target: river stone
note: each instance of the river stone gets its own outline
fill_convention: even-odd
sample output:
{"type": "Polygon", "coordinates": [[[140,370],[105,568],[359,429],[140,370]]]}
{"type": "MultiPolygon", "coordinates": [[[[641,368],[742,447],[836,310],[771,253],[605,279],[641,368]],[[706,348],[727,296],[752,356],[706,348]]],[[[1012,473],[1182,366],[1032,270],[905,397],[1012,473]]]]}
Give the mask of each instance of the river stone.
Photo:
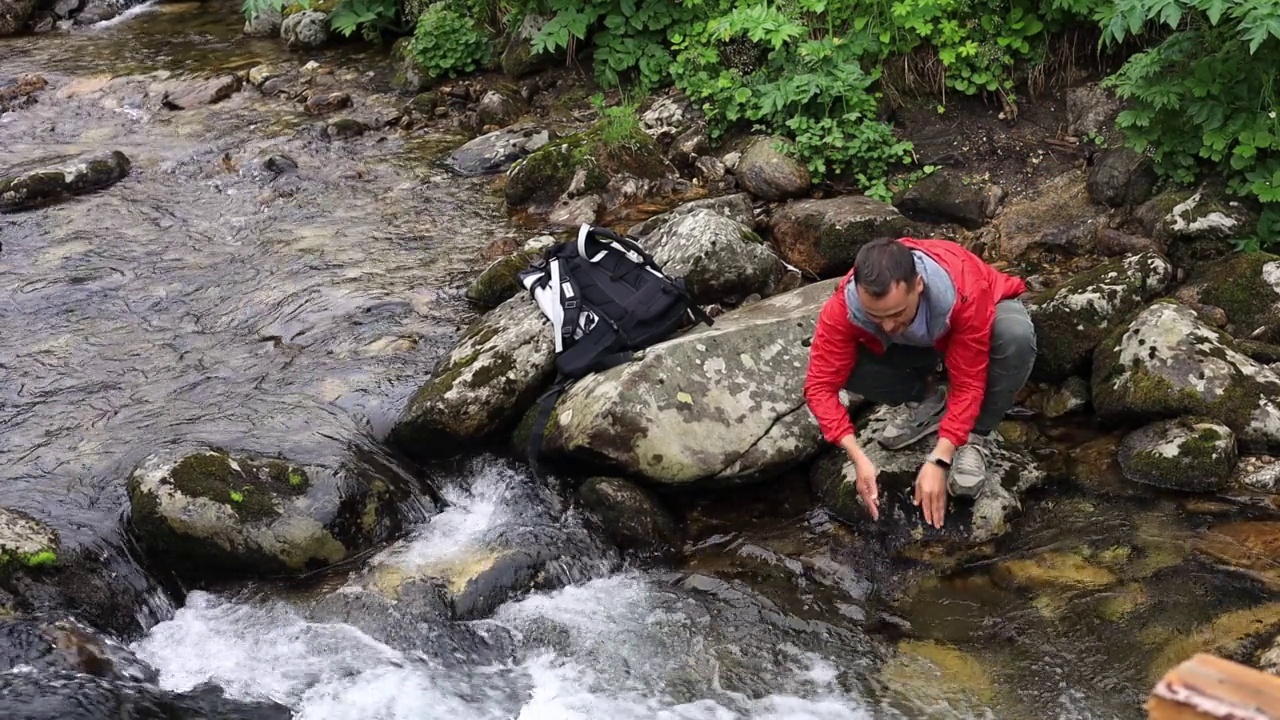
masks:
{"type": "Polygon", "coordinates": [[[1228,427],[1206,418],[1185,417],[1150,424],[1129,434],[1122,443],[1118,455],[1120,466],[1126,478],[1133,481],[1166,489],[1194,492],[1216,491],[1225,487],[1235,468],[1237,457],[1235,435],[1228,427]]]}
{"type": "Polygon", "coordinates": [[[314,48],[322,45],[329,40],[329,27],[328,16],[323,12],[312,10],[307,10],[292,15],[284,19],[280,27],[280,36],[289,48],[314,48]]]}
{"type": "Polygon", "coordinates": [[[811,338],[818,313],[835,288],[836,280],[814,284],[741,307],[717,318],[714,327],[702,326],[640,352],[633,361],[580,380],[559,399],[546,428],[543,451],[600,463],[656,483],[681,486],[733,484],[770,476],[804,462],[819,449],[821,434],[803,399],[803,386],[811,338]]]}
{"type": "Polygon", "coordinates": [[[519,249],[491,263],[467,289],[466,299],[484,308],[495,308],[523,290],[518,278],[519,273],[529,267],[532,262],[539,258],[545,249],[556,242],[556,237],[549,235],[543,235],[530,239],[519,249]]]}
{"type": "MultiPolygon", "coordinates": [[[[272,4],[268,4],[264,7],[260,6],[259,10],[251,18],[247,20],[242,31],[245,36],[252,37],[262,37],[267,38],[280,36],[281,27],[284,19],[281,9],[272,4]]],[[[259,86],[262,83],[254,83],[259,86]]]]}
{"type": "Polygon", "coordinates": [[[449,169],[461,175],[472,176],[504,172],[518,160],[550,143],[551,135],[548,129],[527,125],[507,128],[480,136],[455,149],[448,157],[446,164],[449,169]]]}
{"type": "Polygon", "coordinates": [[[1114,327],[1126,322],[1151,300],[1164,294],[1174,279],[1174,268],[1167,259],[1155,252],[1147,252],[1105,263],[1097,268],[1073,277],[1060,287],[1037,297],[1028,304],[1028,312],[1035,326],[1038,350],[1032,378],[1044,382],[1059,382],[1074,374],[1087,370],[1094,348],[1114,327]]]}
{"type": "Polygon", "coordinates": [[[54,563],[58,560],[59,539],[56,532],[22,512],[0,508],[0,573],[11,563],[31,567],[38,567],[54,563]]]}
{"type": "Polygon", "coordinates": [[[1090,402],[1090,386],[1088,380],[1080,376],[1071,376],[1060,384],[1047,388],[1032,395],[1024,405],[1050,419],[1058,418],[1087,407],[1090,402]]]}
{"type": "Polygon", "coordinates": [[[1193,310],[1171,300],[1160,300],[1139,313],[1127,326],[1116,328],[1098,347],[1094,354],[1092,384],[1093,405],[1099,416],[1107,421],[1127,421],[1201,415],[1223,423],[1235,432],[1243,450],[1262,452],[1280,450],[1280,376],[1237,351],[1227,334],[1203,324],[1193,310]]]}
{"type": "Polygon", "coordinates": [[[48,85],[47,81],[42,75],[28,73],[21,75],[16,78],[0,81],[0,114],[14,110],[25,108],[36,102],[35,93],[45,89],[48,85]]]}
{"type": "Polygon", "coordinates": [[[1264,343],[1280,343],[1280,256],[1262,252],[1232,254],[1223,260],[1195,269],[1188,284],[1178,296],[1189,304],[1200,304],[1220,308],[1225,312],[1227,320],[1226,330],[1235,338],[1255,340],[1264,343]]]}
{"type": "Polygon", "coordinates": [[[388,538],[399,529],[398,507],[386,482],[343,468],[338,474],[319,466],[304,466],[268,458],[231,454],[218,450],[204,450],[177,457],[155,453],[144,460],[130,477],[131,524],[149,555],[184,578],[195,578],[306,571],[333,564],[388,538]]]}
{"type": "Polygon", "coordinates": [[[60,670],[87,674],[111,680],[155,683],[159,674],[122,645],[71,619],[64,619],[53,622],[44,619],[11,615],[0,617],[0,673],[6,673],[22,666],[41,673],[60,670]]]}
{"type": "Polygon", "coordinates": [[[1275,458],[1268,456],[1244,456],[1239,458],[1233,477],[1231,485],[1238,488],[1269,493],[1280,493],[1280,462],[1275,458]]]}
{"type": "Polygon", "coordinates": [[[776,281],[785,272],[782,263],[750,227],[704,208],[678,216],[644,239],[644,246],[669,276],[682,278],[693,301],[700,305],[725,302],[736,304],[751,294],[767,296],[772,292],[776,281]]]}
{"type": "Polygon", "coordinates": [[[1092,203],[1086,188],[1086,174],[1080,170],[1071,170],[1052,179],[1027,199],[1010,203],[991,225],[997,239],[997,258],[1008,261],[1036,260],[1044,257],[1075,257],[1087,255],[1094,251],[1097,230],[1105,225],[1105,217],[1092,203]]]}
{"type": "Polygon", "coordinates": [[[175,87],[164,92],[162,101],[163,106],[171,110],[183,110],[200,106],[216,104],[229,98],[242,88],[242,80],[239,75],[229,74],[202,81],[180,83],[175,87]]]}
{"type": "Polygon", "coordinates": [[[56,169],[42,169],[11,177],[0,177],[0,212],[12,212],[47,205],[75,195],[83,194],[108,187],[120,181],[130,172],[132,162],[119,150],[110,153],[88,156],[69,166],[56,169]]]}
{"type": "Polygon", "coordinates": [[[578,491],[583,506],[594,515],[608,537],[623,550],[633,550],[645,555],[668,557],[673,556],[681,544],[681,532],[676,522],[652,492],[626,479],[606,477],[587,478],[578,491]]]}
{"type": "Polygon", "coordinates": [[[0,717],[10,720],[99,720],[106,718],[130,718],[139,720],[157,718],[216,718],[220,720],[290,720],[294,715],[289,708],[272,701],[246,701],[229,698],[215,685],[208,681],[182,693],[168,691],[149,684],[105,679],[68,671],[52,671],[47,673],[13,672],[0,674],[0,717]]]}
{"type": "Polygon", "coordinates": [[[595,194],[607,194],[606,203],[611,208],[626,196],[642,195],[647,181],[655,181],[664,177],[670,168],[655,142],[637,128],[621,145],[616,141],[605,142],[602,136],[603,122],[591,128],[551,142],[510,166],[504,193],[509,208],[533,206],[544,212],[572,188],[572,198],[595,194]],[[581,169],[582,173],[577,183],[573,182],[581,169]],[[624,144],[626,151],[617,150],[624,144]]]}
{"type": "Polygon", "coordinates": [[[496,90],[489,90],[480,100],[477,106],[476,111],[482,125],[492,125],[505,126],[519,118],[524,111],[523,101],[515,93],[496,90]]]}
{"type": "Polygon", "coordinates": [[[852,463],[842,448],[832,447],[811,467],[810,478],[818,498],[835,516],[852,525],[886,533],[889,550],[900,551],[919,543],[935,543],[954,548],[968,548],[983,544],[1006,533],[1011,522],[1021,510],[1024,493],[1044,482],[1045,474],[1030,455],[993,433],[989,442],[988,479],[976,500],[949,498],[943,527],[939,530],[925,523],[921,509],[911,503],[915,478],[934,446],[933,435],[896,452],[884,449],[876,439],[887,423],[911,412],[906,406],[880,406],[858,425],[857,440],[878,470],[880,520],[874,524],[858,497],[853,483],[845,479],[855,477],[852,463]]]}
{"type": "Polygon", "coordinates": [[[919,216],[925,220],[954,221],[969,229],[975,229],[986,223],[988,216],[986,211],[990,201],[991,185],[985,181],[971,177],[957,171],[943,169],[931,173],[898,195],[894,202],[895,207],[909,216],[919,216]]]}
{"type": "Polygon", "coordinates": [[[1147,234],[1166,245],[1170,259],[1179,267],[1192,268],[1207,260],[1215,260],[1226,256],[1234,250],[1233,239],[1251,235],[1256,228],[1257,216],[1240,203],[1209,198],[1203,191],[1183,191],[1173,190],[1156,196],[1139,207],[1133,214],[1147,234]]]}
{"type": "Polygon", "coordinates": [[[825,278],[841,276],[851,268],[861,247],[872,240],[883,237],[902,237],[908,230],[908,221],[896,209],[885,203],[860,195],[851,195],[828,199],[809,199],[793,201],[773,214],[770,225],[774,243],[785,261],[801,270],[825,278]]]}
{"type": "Polygon", "coordinates": [[[36,5],[35,0],[0,0],[0,37],[13,35],[23,30],[35,9],[36,5]]]}
{"type": "Polygon", "coordinates": [[[750,196],[744,192],[730,195],[695,200],[681,205],[669,211],[652,217],[631,227],[627,233],[635,237],[643,238],[676,218],[701,210],[708,210],[749,227],[754,227],[754,210],[750,196]]]}
{"type": "Polygon", "coordinates": [[[811,185],[811,176],[805,165],[779,148],[791,148],[794,144],[783,138],[768,136],[755,139],[743,153],[734,171],[735,176],[740,186],[752,195],[765,201],[776,201],[799,197],[808,193],[811,185]]]}
{"type": "Polygon", "coordinates": [[[1192,546],[1195,552],[1216,564],[1259,581],[1271,592],[1280,591],[1280,567],[1274,562],[1280,549],[1280,521],[1269,520],[1245,520],[1223,522],[1209,527],[1193,539],[1192,546]]]}
{"type": "Polygon", "coordinates": [[[1154,163],[1151,157],[1124,147],[1105,150],[1095,160],[1088,173],[1087,189],[1091,198],[1095,201],[1111,207],[1134,206],[1140,205],[1150,198],[1157,180],[1154,163]]]}
{"type": "Polygon", "coordinates": [[[536,397],[554,372],[554,346],[551,327],[534,302],[526,295],[516,295],[474,322],[457,345],[408,403],[391,434],[391,442],[414,456],[447,455],[457,441],[474,441],[506,426],[536,397]]]}

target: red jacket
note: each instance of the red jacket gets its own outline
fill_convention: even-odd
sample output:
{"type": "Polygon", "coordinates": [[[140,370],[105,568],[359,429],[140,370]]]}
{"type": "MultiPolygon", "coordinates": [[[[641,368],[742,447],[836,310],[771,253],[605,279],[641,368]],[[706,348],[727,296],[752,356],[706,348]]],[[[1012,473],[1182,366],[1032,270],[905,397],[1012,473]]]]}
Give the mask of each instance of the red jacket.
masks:
{"type": "MultiPolygon", "coordinates": [[[[1020,296],[1026,289],[1025,281],[1000,272],[960,245],[951,241],[902,238],[902,242],[910,248],[924,252],[944,269],[955,285],[956,299],[948,319],[949,327],[935,343],[946,368],[950,385],[946,410],[939,428],[939,436],[948,439],[957,447],[964,444],[977,419],[985,393],[989,357],[990,335],[997,302],[1020,296]]],[[[838,393],[846,384],[855,365],[860,344],[880,355],[885,349],[879,338],[851,321],[844,291],[854,274],[852,268],[842,279],[820,313],[810,351],[810,357],[804,392],[809,407],[827,440],[834,444],[855,431],[848,412],[839,402],[838,393]]]]}

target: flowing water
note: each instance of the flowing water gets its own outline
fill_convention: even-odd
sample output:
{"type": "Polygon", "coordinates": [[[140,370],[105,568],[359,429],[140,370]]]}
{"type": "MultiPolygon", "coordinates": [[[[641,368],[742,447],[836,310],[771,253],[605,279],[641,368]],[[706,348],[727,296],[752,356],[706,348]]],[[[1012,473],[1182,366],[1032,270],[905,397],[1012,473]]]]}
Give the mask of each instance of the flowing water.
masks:
{"type": "MultiPolygon", "coordinates": [[[[84,152],[120,149],[134,162],[130,177],[112,188],[41,210],[0,216],[0,434],[0,505],[29,512],[57,528],[65,545],[98,549],[140,573],[123,549],[124,478],[143,456],[167,446],[215,444],[331,463],[364,452],[394,463],[379,443],[405,400],[472,316],[460,295],[492,240],[522,239],[483,180],[452,177],[431,162],[447,138],[376,131],[342,143],[324,140],[296,103],[247,91],[213,106],[172,113],[154,102],[157,86],[188,73],[209,75],[278,60],[331,65],[336,89],[360,89],[352,115],[376,119],[390,101],[378,102],[390,69],[384,50],[347,47],[291,54],[276,41],[240,39],[236,6],[212,0],[148,5],[104,26],[0,42],[0,77],[38,71],[52,83],[35,106],[0,117],[0,172],[55,163],[84,152]],[[277,178],[261,161],[275,154],[293,158],[299,170],[277,178]]],[[[926,578],[886,609],[875,601],[876,577],[853,571],[862,546],[783,483],[755,508],[695,513],[694,558],[678,570],[630,567],[602,548],[564,561],[562,589],[538,591],[501,605],[489,618],[436,628],[486,652],[433,653],[412,644],[392,647],[351,624],[315,619],[316,599],[335,590],[254,587],[191,595],[132,645],[175,691],[213,680],[238,697],[276,699],[307,719],[534,718],[1138,718],[1151,657],[1162,644],[1222,611],[1258,599],[1244,591],[1225,600],[1216,574],[1179,575],[1188,530],[1172,500],[1118,500],[1102,508],[1071,498],[1039,510],[1046,530],[1020,537],[1009,556],[1062,548],[1113,570],[1094,592],[1018,591],[984,565],[944,581],[926,578]],[[905,638],[866,629],[891,617],[905,638]]],[[[449,562],[510,528],[551,527],[568,538],[591,535],[578,518],[507,461],[482,455],[437,478],[450,505],[381,557],[386,562],[449,562]]]]}

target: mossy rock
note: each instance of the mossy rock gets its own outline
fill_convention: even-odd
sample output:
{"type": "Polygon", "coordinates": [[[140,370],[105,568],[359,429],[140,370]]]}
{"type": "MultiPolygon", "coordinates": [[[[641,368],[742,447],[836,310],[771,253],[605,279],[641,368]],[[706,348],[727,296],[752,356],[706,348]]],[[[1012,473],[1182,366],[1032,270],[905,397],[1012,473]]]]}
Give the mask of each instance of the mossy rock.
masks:
{"type": "Polygon", "coordinates": [[[608,477],[591,477],[577,490],[584,506],[593,513],[608,536],[622,549],[636,551],[646,555],[673,556],[681,542],[681,533],[676,521],[652,492],[628,480],[608,477]]]}
{"type": "Polygon", "coordinates": [[[1213,197],[1203,191],[1173,190],[1158,195],[1145,203],[1135,211],[1134,217],[1141,224],[1148,235],[1164,243],[1168,250],[1168,256],[1178,267],[1193,268],[1201,263],[1222,258],[1233,252],[1235,238],[1249,236],[1256,230],[1257,215],[1238,201],[1213,197]]]}
{"type": "Polygon", "coordinates": [[[1093,357],[1092,402],[1101,419],[1114,422],[1147,421],[1197,415],[1222,423],[1235,433],[1243,450],[1262,452],[1280,448],[1280,406],[1273,400],[1280,392],[1280,376],[1237,351],[1230,336],[1203,323],[1192,309],[1171,300],[1160,300],[1140,312],[1127,326],[1116,328],[1098,347],[1093,357]]]}
{"type": "Polygon", "coordinates": [[[1239,253],[1204,267],[1193,274],[1189,288],[1199,303],[1220,308],[1226,313],[1229,333],[1235,337],[1270,343],[1280,342],[1280,256],[1267,253],[1239,253]]]}
{"type": "Polygon", "coordinates": [[[602,121],[587,130],[552,141],[514,164],[509,171],[505,192],[508,207],[550,206],[568,190],[576,173],[581,169],[585,171],[585,182],[581,189],[582,195],[604,191],[614,176],[628,175],[651,180],[662,179],[670,168],[656,143],[637,127],[621,139],[609,140],[605,131],[607,121],[602,121]]]}
{"type": "Polygon", "coordinates": [[[15,567],[37,568],[47,566],[57,563],[60,545],[57,533],[42,523],[22,512],[0,508],[0,574],[15,567]]]}
{"type": "Polygon", "coordinates": [[[1237,459],[1235,435],[1229,427],[1205,418],[1185,417],[1178,419],[1153,423],[1129,434],[1122,443],[1119,452],[1119,462],[1124,475],[1130,480],[1166,489],[1200,492],[1216,491],[1225,487],[1232,475],[1237,459]]]}
{"type": "Polygon", "coordinates": [[[354,463],[334,471],[261,456],[230,453],[219,449],[205,449],[178,457],[158,454],[147,457],[132,474],[128,487],[131,506],[130,524],[150,558],[188,578],[238,576],[310,570],[333,564],[399,531],[399,510],[389,484],[354,463]]]}
{"type": "Polygon", "coordinates": [[[1061,286],[1034,299],[1028,306],[1028,312],[1035,324],[1038,350],[1032,378],[1044,382],[1058,382],[1087,369],[1094,349],[1112,328],[1126,323],[1147,303],[1165,292],[1174,278],[1174,268],[1167,259],[1155,252],[1146,252],[1112,261],[1074,277],[1061,286]]]}

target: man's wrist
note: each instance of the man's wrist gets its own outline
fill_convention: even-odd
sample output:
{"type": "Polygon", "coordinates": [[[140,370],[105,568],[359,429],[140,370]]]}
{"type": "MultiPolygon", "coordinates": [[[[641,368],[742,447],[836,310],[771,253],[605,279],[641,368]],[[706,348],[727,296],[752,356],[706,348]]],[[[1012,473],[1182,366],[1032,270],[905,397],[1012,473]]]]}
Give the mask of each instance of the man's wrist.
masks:
{"type": "Polygon", "coordinates": [[[851,433],[845,436],[839,441],[839,445],[857,462],[862,462],[867,458],[857,441],[855,435],[851,433]]]}
{"type": "Polygon", "coordinates": [[[955,446],[951,441],[944,438],[939,438],[938,442],[929,457],[940,459],[949,465],[952,461],[955,450],[955,446]]]}

